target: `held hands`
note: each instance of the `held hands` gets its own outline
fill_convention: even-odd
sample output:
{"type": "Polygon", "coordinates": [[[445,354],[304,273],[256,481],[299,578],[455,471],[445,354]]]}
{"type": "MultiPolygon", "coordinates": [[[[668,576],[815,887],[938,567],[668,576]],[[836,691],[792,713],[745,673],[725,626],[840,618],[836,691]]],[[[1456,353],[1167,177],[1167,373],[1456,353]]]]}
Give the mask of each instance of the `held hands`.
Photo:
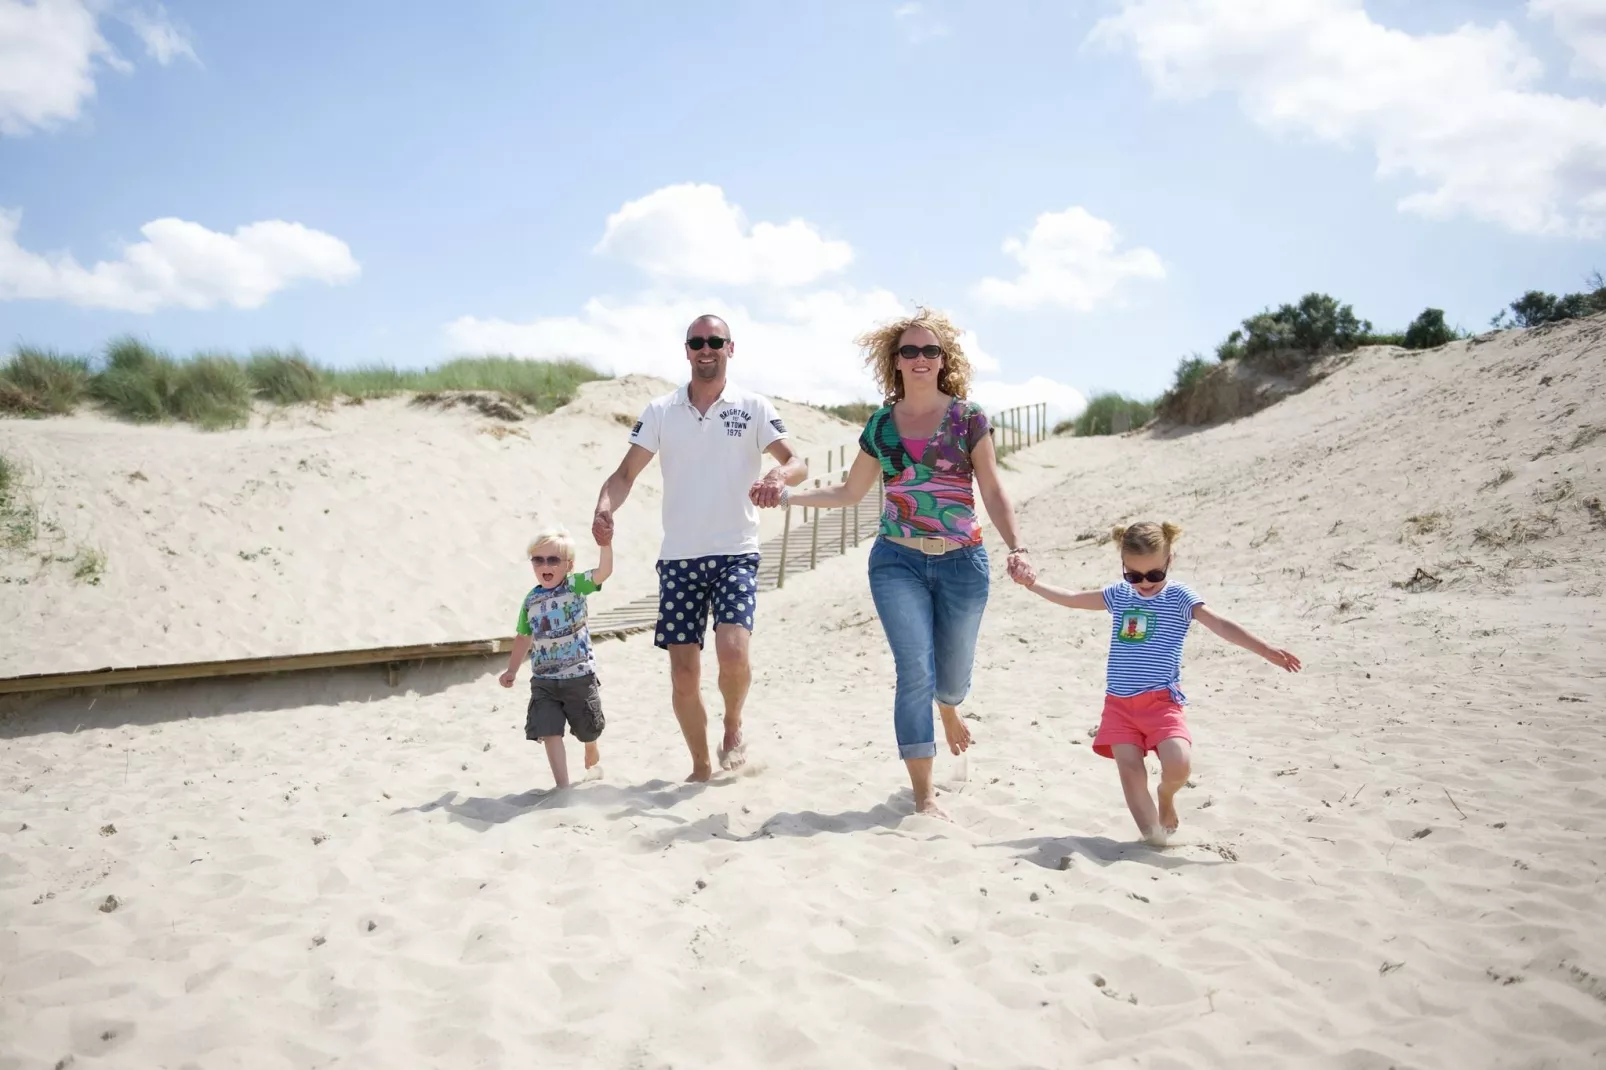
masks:
{"type": "Polygon", "coordinates": [[[516,670],[512,669],[508,669],[499,676],[498,681],[503,688],[511,688],[515,682],[516,678],[516,670]]]}
{"type": "Polygon", "coordinates": [[[751,485],[749,494],[750,500],[759,508],[772,508],[783,504],[786,498],[786,489],[783,478],[778,474],[778,468],[773,470],[751,485]]]}
{"type": "Polygon", "coordinates": [[[1018,584],[1029,588],[1037,582],[1035,569],[1030,562],[1026,553],[1024,551],[1017,553],[1011,553],[1007,559],[1007,566],[1008,574],[1012,580],[1018,584]]]}
{"type": "Polygon", "coordinates": [[[1302,670],[1302,665],[1298,657],[1290,651],[1277,648],[1268,647],[1262,654],[1267,660],[1289,672],[1298,672],[1302,670]]]}
{"type": "Polygon", "coordinates": [[[614,524],[611,508],[599,508],[594,513],[592,532],[594,540],[599,547],[611,545],[614,532],[614,524]]]}

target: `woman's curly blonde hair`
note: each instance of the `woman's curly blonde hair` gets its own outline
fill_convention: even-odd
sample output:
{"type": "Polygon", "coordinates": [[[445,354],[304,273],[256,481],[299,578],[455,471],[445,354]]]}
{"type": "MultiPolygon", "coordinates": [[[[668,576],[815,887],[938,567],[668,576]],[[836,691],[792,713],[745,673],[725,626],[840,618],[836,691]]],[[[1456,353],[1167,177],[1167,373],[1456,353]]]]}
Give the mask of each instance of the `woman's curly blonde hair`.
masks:
{"type": "Polygon", "coordinates": [[[898,349],[903,332],[912,328],[923,328],[935,335],[943,350],[942,366],[938,376],[938,388],[944,393],[959,399],[967,398],[973,370],[959,341],[959,331],[943,312],[920,307],[914,316],[887,323],[861,335],[855,342],[863,350],[866,363],[888,403],[903,398],[904,392],[901,374],[898,370],[898,349]]]}

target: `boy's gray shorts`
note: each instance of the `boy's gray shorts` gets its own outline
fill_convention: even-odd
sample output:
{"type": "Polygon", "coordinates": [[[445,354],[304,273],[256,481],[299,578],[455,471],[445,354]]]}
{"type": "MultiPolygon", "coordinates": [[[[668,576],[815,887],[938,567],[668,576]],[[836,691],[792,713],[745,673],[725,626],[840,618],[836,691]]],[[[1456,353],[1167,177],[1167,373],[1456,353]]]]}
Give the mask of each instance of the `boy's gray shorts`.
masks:
{"type": "Polygon", "coordinates": [[[599,684],[595,674],[559,679],[532,677],[526,725],[526,738],[532,740],[548,737],[562,737],[566,722],[576,740],[583,742],[592,742],[598,739],[605,725],[600,699],[599,684]]]}

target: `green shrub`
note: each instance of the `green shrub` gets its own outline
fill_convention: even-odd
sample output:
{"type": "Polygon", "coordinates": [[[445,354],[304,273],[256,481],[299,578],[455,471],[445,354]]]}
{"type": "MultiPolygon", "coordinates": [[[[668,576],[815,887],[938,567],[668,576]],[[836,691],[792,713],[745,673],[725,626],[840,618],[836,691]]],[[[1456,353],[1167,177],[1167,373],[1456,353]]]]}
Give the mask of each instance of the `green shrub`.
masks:
{"type": "Polygon", "coordinates": [[[1514,327],[1529,328],[1570,319],[1587,317],[1606,310],[1606,282],[1598,271],[1585,280],[1591,291],[1565,294],[1560,297],[1541,291],[1529,291],[1491,319],[1491,326],[1498,328],[1514,327]]]}
{"type": "Polygon", "coordinates": [[[90,376],[89,362],[84,358],[62,355],[50,350],[19,345],[9,361],[0,370],[0,411],[26,415],[64,415],[72,412],[86,395],[90,376]]]}
{"type": "Polygon", "coordinates": [[[288,404],[327,401],[332,393],[332,389],[324,373],[298,350],[285,352],[269,349],[254,350],[246,365],[245,370],[252,391],[257,396],[277,404],[288,404]]]}
{"type": "Polygon", "coordinates": [[[1153,414],[1153,403],[1127,397],[1118,393],[1106,392],[1094,396],[1083,411],[1072,423],[1077,436],[1109,435],[1114,433],[1118,415],[1125,414],[1128,428],[1137,428],[1148,422],[1153,414]]]}
{"type": "Polygon", "coordinates": [[[331,369],[326,373],[325,378],[333,393],[340,396],[361,400],[389,397],[411,388],[401,372],[393,367],[378,365],[363,365],[352,369],[339,370],[331,369]]]}
{"type": "Polygon", "coordinates": [[[155,422],[170,419],[174,416],[174,400],[179,378],[178,365],[171,357],[131,337],[123,337],[108,343],[105,367],[91,379],[90,394],[116,414],[135,422],[155,422]]]}
{"type": "Polygon", "coordinates": [[[1173,383],[1168,393],[1174,395],[1185,394],[1193,389],[1215,363],[1196,352],[1180,360],[1175,370],[1173,383]]]}
{"type": "Polygon", "coordinates": [[[1418,350],[1436,348],[1456,339],[1458,334],[1446,325],[1443,311],[1435,308],[1427,308],[1409,325],[1405,333],[1403,343],[1408,349],[1418,350]]]}
{"type": "Polygon", "coordinates": [[[583,362],[574,360],[537,361],[508,356],[489,356],[453,359],[436,369],[423,371],[420,384],[408,387],[417,390],[479,390],[496,392],[542,412],[549,412],[573,400],[581,384],[609,377],[583,362]]]}
{"type": "Polygon", "coordinates": [[[196,425],[206,430],[215,430],[246,425],[250,416],[252,388],[246,372],[234,357],[222,354],[199,354],[179,366],[171,402],[171,413],[179,419],[196,425]]]}
{"type": "Polygon", "coordinates": [[[824,411],[848,423],[862,425],[868,422],[871,415],[881,407],[879,403],[859,402],[828,406],[818,406],[824,411]]]}
{"type": "Polygon", "coordinates": [[[1325,351],[1353,349],[1372,328],[1368,321],[1357,319],[1350,305],[1341,305],[1332,296],[1313,292],[1303,296],[1297,305],[1283,304],[1276,311],[1267,310],[1243,321],[1243,333],[1234,332],[1223,345],[1230,352],[1246,356],[1292,351],[1315,355],[1325,351]]]}
{"type": "Polygon", "coordinates": [[[1355,342],[1357,346],[1386,346],[1406,347],[1406,334],[1402,332],[1388,333],[1366,332],[1356,337],[1355,342]]]}

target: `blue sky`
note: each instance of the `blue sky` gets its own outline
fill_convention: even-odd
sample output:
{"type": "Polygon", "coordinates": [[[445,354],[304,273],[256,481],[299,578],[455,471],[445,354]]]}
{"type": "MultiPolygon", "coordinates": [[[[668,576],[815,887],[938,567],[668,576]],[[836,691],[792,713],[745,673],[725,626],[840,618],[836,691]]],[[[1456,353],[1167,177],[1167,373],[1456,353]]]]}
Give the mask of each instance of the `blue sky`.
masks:
{"type": "Polygon", "coordinates": [[[1473,330],[1525,289],[1575,290],[1606,258],[1606,0],[1447,3],[1440,0],[1126,0],[1079,3],[462,3],[409,3],[141,4],[119,0],[0,0],[0,339],[88,352],[125,331],[178,351],[297,345],[324,363],[422,365],[457,352],[575,353],[617,370],[680,376],[683,323],[703,307],[730,311],[741,378],[784,396],[827,401],[870,395],[851,337],[917,301],[948,309],[968,332],[987,401],[1050,398],[1069,408],[1077,391],[1158,392],[1181,354],[1210,348],[1246,315],[1314,289],[1333,293],[1380,327],[1400,327],[1428,304],[1473,330]]]}

